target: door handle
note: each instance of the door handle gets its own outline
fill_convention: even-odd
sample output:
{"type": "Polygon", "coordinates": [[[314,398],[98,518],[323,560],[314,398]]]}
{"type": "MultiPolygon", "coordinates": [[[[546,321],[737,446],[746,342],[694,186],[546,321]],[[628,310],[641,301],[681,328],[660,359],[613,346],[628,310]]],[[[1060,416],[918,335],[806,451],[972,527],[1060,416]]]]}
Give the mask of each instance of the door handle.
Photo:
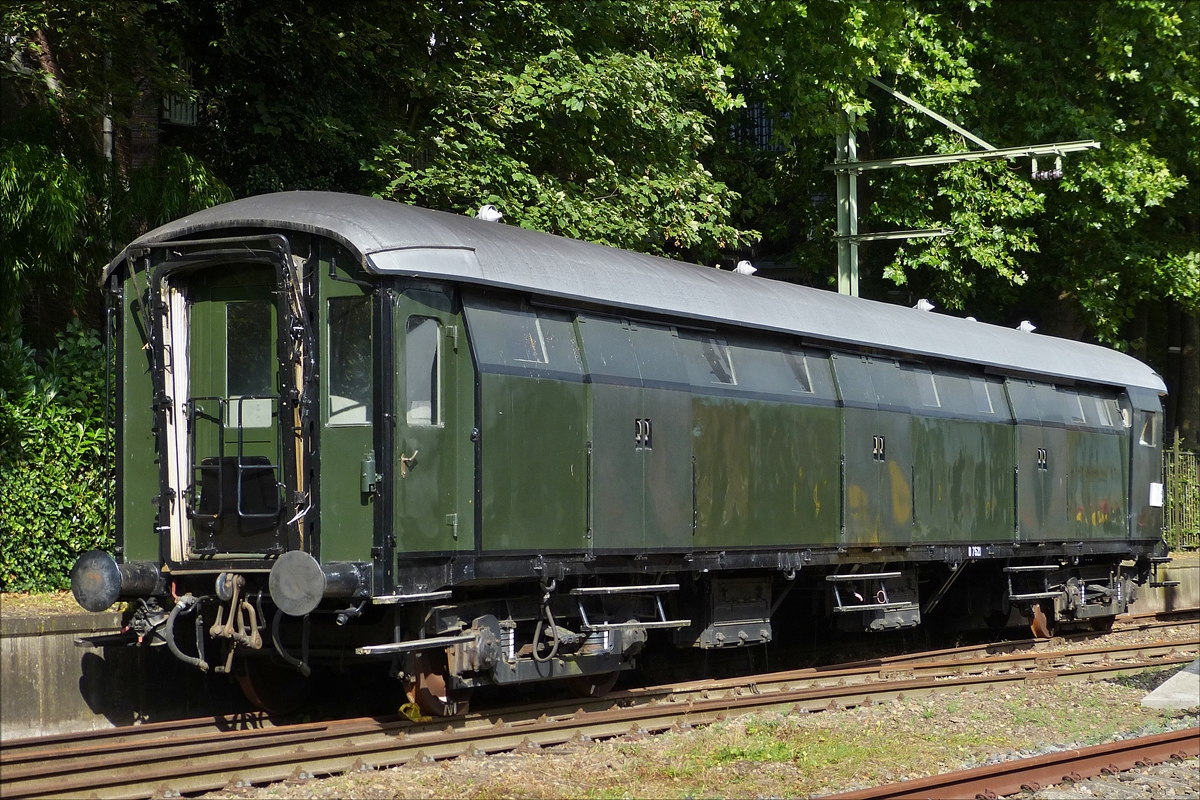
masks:
{"type": "Polygon", "coordinates": [[[406,477],[411,468],[416,464],[419,453],[419,450],[415,450],[411,456],[400,455],[400,466],[402,478],[406,477]]]}
{"type": "Polygon", "coordinates": [[[651,420],[639,418],[635,420],[635,450],[647,450],[652,448],[652,433],[651,420]]]}

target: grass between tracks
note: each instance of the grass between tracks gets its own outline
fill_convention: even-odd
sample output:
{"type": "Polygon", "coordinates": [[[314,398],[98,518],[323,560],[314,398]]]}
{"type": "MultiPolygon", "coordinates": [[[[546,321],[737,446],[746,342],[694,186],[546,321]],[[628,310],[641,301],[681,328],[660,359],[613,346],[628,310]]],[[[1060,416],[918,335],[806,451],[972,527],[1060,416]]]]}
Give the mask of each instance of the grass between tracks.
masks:
{"type": "Polygon", "coordinates": [[[214,793],[211,797],[294,798],[359,797],[588,798],[789,797],[834,792],[977,766],[995,755],[1036,750],[1046,744],[1092,744],[1112,739],[1115,734],[1143,734],[1197,724],[1197,713],[1148,710],[1140,706],[1140,699],[1178,669],[1169,668],[1110,680],[1032,688],[1016,686],[973,694],[961,693],[914,698],[845,711],[799,714],[769,711],[732,719],[699,729],[486,757],[465,757],[446,762],[214,793]]]}
{"type": "Polygon", "coordinates": [[[808,715],[764,713],[715,725],[695,736],[672,736],[658,745],[646,741],[616,746],[630,757],[638,782],[592,791],[592,796],[677,796],[676,786],[686,795],[745,797],[804,795],[907,779],[976,765],[999,753],[1035,749],[1047,742],[1097,743],[1125,731],[1162,727],[1173,715],[1143,709],[1136,703],[1146,691],[1135,681],[1057,686],[1043,689],[1008,688],[974,695],[966,694],[914,699],[849,711],[808,715]]]}

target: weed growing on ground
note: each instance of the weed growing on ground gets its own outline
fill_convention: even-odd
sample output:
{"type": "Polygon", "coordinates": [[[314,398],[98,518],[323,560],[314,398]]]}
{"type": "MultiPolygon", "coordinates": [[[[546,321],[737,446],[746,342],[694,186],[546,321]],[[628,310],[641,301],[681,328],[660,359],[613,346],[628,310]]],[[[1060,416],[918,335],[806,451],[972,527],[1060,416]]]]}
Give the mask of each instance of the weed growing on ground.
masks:
{"type": "MultiPolygon", "coordinates": [[[[836,712],[792,713],[783,707],[690,730],[485,758],[468,757],[322,781],[327,787],[316,792],[316,784],[271,787],[237,794],[239,800],[272,797],[394,797],[545,798],[582,796],[602,800],[633,797],[646,798],[803,796],[843,791],[975,766],[993,757],[1038,749],[1045,744],[1087,744],[1110,740],[1116,735],[1143,735],[1197,724],[1195,712],[1164,712],[1141,707],[1144,689],[1127,679],[1034,686],[1015,685],[976,693],[931,695],[836,712]]],[[[1155,685],[1177,670],[1166,667],[1154,681],[1155,685]]]]}

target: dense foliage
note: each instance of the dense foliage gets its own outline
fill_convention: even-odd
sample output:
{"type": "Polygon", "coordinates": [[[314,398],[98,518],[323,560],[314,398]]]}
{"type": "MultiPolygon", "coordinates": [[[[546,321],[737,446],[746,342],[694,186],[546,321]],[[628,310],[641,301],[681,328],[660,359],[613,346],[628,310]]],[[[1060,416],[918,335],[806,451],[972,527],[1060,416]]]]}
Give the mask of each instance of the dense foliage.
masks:
{"type": "Polygon", "coordinates": [[[156,224],[231,197],[296,188],[360,192],[460,213],[494,203],[511,224],[727,267],[748,257],[767,275],[829,288],[836,273],[834,178],[822,168],[833,159],[834,137],[853,115],[862,159],[959,151],[975,146],[867,82],[873,77],[895,87],[999,147],[1095,138],[1102,149],[1067,157],[1060,181],[1032,182],[1027,158],[871,173],[860,179],[861,231],[949,226],[948,238],[869,243],[862,248],[862,293],[892,303],[929,297],[943,310],[1008,325],[1030,318],[1045,332],[1129,348],[1163,372],[1173,390],[1169,416],[1191,441],[1200,438],[1200,238],[1200,4],[1190,0],[1050,0],[1033,4],[982,0],[814,2],[799,0],[504,0],[377,2],[370,0],[218,0],[198,4],[159,0],[9,2],[0,43],[0,336],[23,354],[18,338],[47,350],[68,318],[98,322],[94,277],[115,248],[156,224]],[[198,103],[195,126],[159,125],[163,97],[198,103]]]}
{"type": "MultiPolygon", "coordinates": [[[[162,57],[178,40],[145,19],[145,3],[11,3],[4,11],[6,58],[0,67],[4,111],[0,126],[0,241],[0,336],[19,335],[22,305],[34,293],[82,313],[95,309],[98,271],[111,256],[114,244],[122,244],[148,228],[233,197],[226,185],[193,153],[173,146],[162,147],[152,162],[135,168],[116,151],[129,141],[121,132],[146,124],[135,115],[150,86],[183,91],[188,76],[172,59],[162,57]],[[108,117],[116,134],[111,148],[105,145],[102,118],[108,117]]],[[[36,339],[53,341],[53,331],[33,330],[36,339]]],[[[158,121],[155,106],[149,120],[158,121]]]]}
{"type": "Polygon", "coordinates": [[[81,552],[112,547],[112,534],[106,523],[103,500],[111,489],[104,462],[106,431],[104,425],[105,372],[103,347],[95,334],[76,322],[58,337],[57,346],[46,354],[44,365],[37,362],[33,350],[19,339],[0,341],[0,510],[0,591],[42,591],[67,588],[69,569],[81,552]]]}
{"type": "Polygon", "coordinates": [[[378,3],[367,0],[225,0],[204,4],[60,1],[17,3],[6,19],[5,121],[0,154],[0,230],[11,243],[0,271],[8,299],[35,281],[68,287],[139,229],[227,197],[298,188],[362,192],[464,213],[493,202],[511,223],[652,252],[729,264],[745,256],[789,267],[805,282],[827,286],[834,273],[832,175],[823,171],[845,111],[855,113],[862,158],[957,151],[974,145],[866,83],[878,77],[1000,146],[1095,138],[1102,149],[1069,157],[1061,182],[1031,183],[1028,159],[876,173],[862,179],[862,229],[951,226],[954,236],[864,247],[864,293],[883,299],[896,291],[929,296],[942,307],[1002,322],[1029,315],[1054,332],[1124,345],[1144,335],[1128,325],[1140,308],[1172,301],[1191,314],[1200,309],[1200,157],[1200,68],[1190,43],[1200,39],[1200,5],[1186,0],[1014,3],[969,0],[809,3],[796,0],[601,0],[577,5],[538,0],[378,3]],[[137,180],[134,169],[103,162],[97,125],[106,113],[121,131],[139,125],[138,108],[167,94],[201,102],[197,127],[163,129],[159,161],[171,166],[137,180]]]}

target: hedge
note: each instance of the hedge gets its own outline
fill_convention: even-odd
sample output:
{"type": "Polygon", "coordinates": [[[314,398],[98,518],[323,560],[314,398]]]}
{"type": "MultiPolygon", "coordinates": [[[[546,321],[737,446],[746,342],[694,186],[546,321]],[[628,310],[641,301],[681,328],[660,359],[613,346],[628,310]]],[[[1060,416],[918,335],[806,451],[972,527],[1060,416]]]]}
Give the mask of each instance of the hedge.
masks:
{"type": "Polygon", "coordinates": [[[69,570],[80,553],[93,549],[111,550],[113,542],[105,504],[112,477],[105,471],[105,382],[103,345],[96,333],[75,322],[57,337],[56,347],[39,364],[34,350],[18,338],[0,342],[0,592],[46,591],[69,588],[69,570]]]}

